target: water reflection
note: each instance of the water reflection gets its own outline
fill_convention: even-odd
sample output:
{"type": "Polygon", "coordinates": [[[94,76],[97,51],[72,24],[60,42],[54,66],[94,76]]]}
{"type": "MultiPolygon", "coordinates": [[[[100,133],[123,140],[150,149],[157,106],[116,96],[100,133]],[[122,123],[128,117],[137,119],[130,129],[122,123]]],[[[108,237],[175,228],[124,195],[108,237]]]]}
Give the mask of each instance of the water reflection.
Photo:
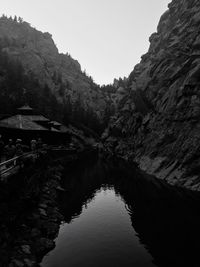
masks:
{"type": "Polygon", "coordinates": [[[81,266],[145,266],[149,267],[153,266],[166,267],[200,266],[200,261],[198,255],[200,232],[199,195],[191,193],[185,190],[176,189],[169,186],[141,173],[127,165],[121,162],[111,162],[99,161],[95,163],[80,164],[70,172],[66,172],[66,178],[63,185],[67,190],[60,202],[62,211],[65,216],[65,221],[69,224],[65,224],[60,228],[59,238],[63,239],[57,246],[55,251],[51,252],[49,258],[45,257],[42,266],[46,267],[81,266]],[[110,239],[100,238],[105,236],[110,235],[110,239]],[[57,249],[58,254],[54,253],[57,249]],[[103,213],[100,210],[103,209],[103,213]]]}

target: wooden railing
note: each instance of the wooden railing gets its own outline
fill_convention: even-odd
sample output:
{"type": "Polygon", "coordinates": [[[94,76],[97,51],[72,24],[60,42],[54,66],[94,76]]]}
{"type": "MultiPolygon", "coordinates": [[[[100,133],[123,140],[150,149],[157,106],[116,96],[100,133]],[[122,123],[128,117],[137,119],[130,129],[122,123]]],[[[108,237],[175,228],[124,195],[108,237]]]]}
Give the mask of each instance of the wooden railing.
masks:
{"type": "Polygon", "coordinates": [[[34,150],[36,151],[30,151],[19,156],[16,156],[8,160],[4,161],[0,163],[0,180],[2,180],[2,182],[7,175],[9,176],[9,172],[12,173],[12,169],[14,174],[14,169],[16,169],[16,171],[23,167],[24,163],[24,159],[29,158],[27,157],[32,156],[33,159],[36,159],[40,157],[41,153],[45,153],[49,154],[49,152],[54,152],[52,153],[59,152],[69,152],[71,153],[77,151],[74,149],[70,149],[66,147],[65,148],[61,148],[57,146],[46,146],[45,148],[34,150]]]}
{"type": "Polygon", "coordinates": [[[19,156],[16,156],[8,160],[4,161],[0,163],[0,178],[1,178],[7,173],[13,169],[17,167],[21,167],[22,165],[23,159],[27,157],[32,155],[33,156],[36,158],[38,157],[40,151],[38,150],[36,151],[31,151],[23,154],[19,156]]]}

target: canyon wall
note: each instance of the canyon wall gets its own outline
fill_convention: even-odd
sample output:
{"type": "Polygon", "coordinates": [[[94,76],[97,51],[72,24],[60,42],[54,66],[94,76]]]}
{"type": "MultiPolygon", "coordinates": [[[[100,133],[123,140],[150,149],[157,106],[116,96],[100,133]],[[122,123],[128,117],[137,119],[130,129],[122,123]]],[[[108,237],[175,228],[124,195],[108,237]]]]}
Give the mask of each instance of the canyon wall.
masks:
{"type": "Polygon", "coordinates": [[[120,102],[118,113],[112,117],[108,129],[104,132],[103,137],[105,143],[119,155],[129,160],[137,162],[140,167],[147,172],[167,181],[172,184],[182,186],[196,190],[200,190],[200,74],[200,2],[197,0],[174,0],[168,5],[169,9],[161,16],[156,32],[149,37],[150,45],[148,52],[141,57],[141,61],[133,70],[128,79],[128,86],[124,95],[120,102]]]}

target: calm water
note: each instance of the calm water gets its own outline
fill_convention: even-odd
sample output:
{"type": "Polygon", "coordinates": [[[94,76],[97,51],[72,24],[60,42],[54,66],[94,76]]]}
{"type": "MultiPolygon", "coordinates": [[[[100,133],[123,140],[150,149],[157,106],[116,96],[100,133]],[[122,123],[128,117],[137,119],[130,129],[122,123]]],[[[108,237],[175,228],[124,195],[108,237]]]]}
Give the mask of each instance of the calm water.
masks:
{"type": "Polygon", "coordinates": [[[70,224],[64,224],[61,226],[58,238],[56,242],[56,249],[50,253],[43,261],[43,266],[51,267],[62,266],[83,266],[84,262],[88,266],[156,266],[151,264],[152,258],[140,242],[137,234],[132,227],[130,217],[125,207],[125,203],[120,196],[116,194],[114,188],[102,188],[96,192],[94,197],[88,204],[84,206],[83,210],[80,216],[72,220],[70,224]]]}
{"type": "Polygon", "coordinates": [[[83,266],[108,267],[134,266],[138,267],[165,266],[173,267],[182,266],[200,266],[199,256],[198,258],[200,232],[199,228],[200,218],[198,210],[199,204],[198,196],[194,196],[189,193],[182,190],[177,190],[155,180],[150,177],[146,177],[137,171],[130,168],[122,163],[105,162],[100,161],[93,163],[80,165],[69,173],[66,173],[66,178],[63,185],[67,190],[60,200],[60,207],[66,219],[61,226],[56,242],[56,247],[45,256],[41,264],[42,267],[62,267],[83,266]]]}

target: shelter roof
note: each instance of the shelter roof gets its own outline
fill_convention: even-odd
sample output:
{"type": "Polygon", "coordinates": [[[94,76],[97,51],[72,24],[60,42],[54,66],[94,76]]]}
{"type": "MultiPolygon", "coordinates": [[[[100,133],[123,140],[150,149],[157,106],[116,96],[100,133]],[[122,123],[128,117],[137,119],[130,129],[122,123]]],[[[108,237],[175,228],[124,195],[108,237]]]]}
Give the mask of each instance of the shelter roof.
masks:
{"type": "MultiPolygon", "coordinates": [[[[13,128],[17,129],[28,130],[46,130],[48,129],[34,121],[32,117],[34,116],[22,115],[15,115],[4,119],[0,121],[0,126],[3,127],[13,128]]],[[[40,117],[42,116],[37,116],[40,117]]],[[[39,121],[39,118],[38,119],[39,121]]]]}
{"type": "Polygon", "coordinates": [[[32,109],[29,105],[25,105],[17,109],[20,110],[29,110],[33,111],[33,107],[32,109]]]}

